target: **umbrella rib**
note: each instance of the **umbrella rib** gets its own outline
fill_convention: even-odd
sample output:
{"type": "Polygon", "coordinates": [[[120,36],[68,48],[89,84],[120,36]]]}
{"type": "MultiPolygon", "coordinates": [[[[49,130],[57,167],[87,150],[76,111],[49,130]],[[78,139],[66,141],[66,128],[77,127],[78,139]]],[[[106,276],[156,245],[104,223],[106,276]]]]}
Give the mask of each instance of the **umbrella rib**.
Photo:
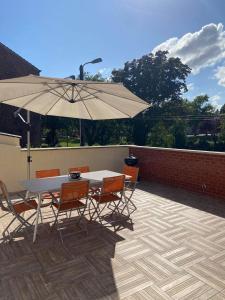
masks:
{"type": "MultiPolygon", "coordinates": [[[[40,84],[44,85],[49,84],[45,81],[33,82],[15,81],[8,81],[7,83],[6,79],[4,80],[0,80],[0,84],[4,84],[5,83],[9,84],[13,83],[24,84],[40,84]]],[[[56,84],[54,85],[58,84],[56,85],[61,84],[59,85],[64,84],[70,84],[70,82],[68,81],[64,81],[56,80],[58,81],[54,80],[57,82],[48,82],[51,84],[56,84]]],[[[36,77],[39,79],[42,77],[38,76],[36,77]]],[[[10,80],[9,78],[8,80],[10,80]]]]}
{"type": "Polygon", "coordinates": [[[65,93],[63,94],[63,99],[67,101],[69,101],[70,97],[71,98],[67,92],[70,90],[71,86],[70,85],[68,89],[64,89],[66,88],[63,86],[61,87],[65,93]],[[67,98],[65,97],[64,96],[66,93],[67,98]]]}
{"type": "MultiPolygon", "coordinates": [[[[8,101],[12,101],[19,98],[23,97],[30,96],[41,93],[43,93],[52,92],[50,91],[56,89],[54,88],[50,88],[52,89],[47,89],[43,91],[39,91],[30,93],[28,94],[22,95],[15,97],[6,99],[2,101],[0,101],[0,103],[3,103],[8,101]]],[[[60,87],[59,85],[58,87],[60,87]]]]}
{"type": "MultiPolygon", "coordinates": [[[[87,100],[91,100],[95,98],[96,96],[94,95],[99,93],[97,91],[96,93],[90,94],[81,98],[75,102],[78,102],[86,100],[87,102],[87,100]],[[91,99],[90,97],[91,95],[91,99]]],[[[75,101],[76,99],[78,95],[78,93],[74,99],[75,101]]],[[[81,90],[83,89],[80,87],[79,87],[81,90]]],[[[84,91],[86,92],[86,90],[83,90],[84,91]]]]}
{"type": "MultiPolygon", "coordinates": [[[[97,96],[94,97],[101,101],[105,103],[107,105],[112,107],[121,113],[129,117],[130,119],[131,116],[121,111],[117,108],[114,106],[110,104],[109,104],[102,99],[97,96]]],[[[84,89],[83,90],[91,95],[92,95],[90,92],[84,89]]]]}
{"type": "MultiPolygon", "coordinates": [[[[84,102],[83,100],[82,102],[84,105],[91,119],[93,119],[85,103],[84,102]]],[[[82,99],[81,95],[80,94],[80,90],[79,92],[76,86],[75,87],[75,88],[77,92],[79,95],[80,99],[82,99]]]]}
{"type": "Polygon", "coordinates": [[[69,100],[70,97],[67,92],[68,92],[68,91],[71,87],[71,86],[66,90],[64,86],[62,86],[62,89],[65,91],[68,98],[69,100]]]}
{"type": "MultiPolygon", "coordinates": [[[[51,90],[50,93],[51,93],[56,96],[62,97],[61,96],[63,95],[61,94],[57,91],[54,89],[55,95],[51,90]]],[[[65,91],[63,87],[62,86],[58,86],[61,88],[65,91]]],[[[65,100],[69,100],[67,99],[64,97],[65,100]]],[[[64,92],[63,97],[65,94],[64,92]]],[[[48,84],[48,86],[49,86],[49,85],[48,84]]]]}
{"type": "MultiPolygon", "coordinates": [[[[141,101],[139,101],[132,99],[128,97],[120,96],[113,93],[111,93],[104,91],[103,93],[117,97],[123,98],[134,102],[141,103],[142,103],[141,101]]],[[[91,87],[87,86],[87,84],[82,85],[89,89],[97,91],[97,92],[102,93],[102,91],[91,87]]],[[[144,100],[140,99],[143,101],[144,102],[144,100]]],[[[143,103],[143,105],[144,104],[146,103],[143,103]]]]}
{"type": "Polygon", "coordinates": [[[56,101],[45,114],[45,115],[49,115],[48,114],[52,109],[59,101],[62,97],[63,99],[64,94],[67,93],[67,91],[71,88],[69,87],[65,92],[65,93],[59,97],[56,101]]]}
{"type": "Polygon", "coordinates": [[[27,102],[22,106],[19,107],[22,109],[26,109],[27,104],[28,105],[39,97],[43,95],[44,94],[45,94],[43,91],[42,93],[36,96],[27,102]]]}

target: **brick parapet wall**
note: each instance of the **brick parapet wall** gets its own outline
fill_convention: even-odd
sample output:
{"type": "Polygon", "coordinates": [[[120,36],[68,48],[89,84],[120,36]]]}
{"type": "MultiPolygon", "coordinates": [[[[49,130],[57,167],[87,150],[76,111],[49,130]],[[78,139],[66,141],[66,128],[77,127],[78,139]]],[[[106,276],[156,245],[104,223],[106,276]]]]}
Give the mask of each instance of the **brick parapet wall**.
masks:
{"type": "Polygon", "coordinates": [[[216,152],[198,151],[160,148],[142,147],[135,146],[129,148],[130,153],[132,153],[139,158],[140,175],[141,179],[149,181],[156,181],[160,182],[197,192],[205,193],[211,196],[218,197],[225,199],[225,154],[216,152]]]}

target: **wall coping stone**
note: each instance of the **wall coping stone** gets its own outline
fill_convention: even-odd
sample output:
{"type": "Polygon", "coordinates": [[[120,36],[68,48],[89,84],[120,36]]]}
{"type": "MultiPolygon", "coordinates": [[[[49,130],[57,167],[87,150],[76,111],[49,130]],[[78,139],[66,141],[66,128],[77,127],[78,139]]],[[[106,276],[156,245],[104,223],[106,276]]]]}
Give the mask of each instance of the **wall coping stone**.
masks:
{"type": "Polygon", "coordinates": [[[19,135],[15,135],[7,133],[1,132],[0,131],[0,135],[12,137],[21,138],[21,136],[19,135]]]}
{"type": "MultiPolygon", "coordinates": [[[[133,147],[129,145],[107,145],[105,146],[91,146],[73,147],[60,147],[40,148],[31,148],[31,151],[49,151],[56,150],[54,151],[67,150],[86,150],[104,148],[121,148],[125,147],[123,148],[133,147]]],[[[21,148],[21,151],[27,151],[27,148],[21,148]]]]}
{"type": "Polygon", "coordinates": [[[142,149],[157,150],[161,151],[176,152],[190,153],[195,154],[212,155],[216,155],[225,156],[225,152],[208,151],[200,150],[182,149],[172,148],[154,147],[145,146],[129,145],[130,148],[138,148],[142,149]]]}

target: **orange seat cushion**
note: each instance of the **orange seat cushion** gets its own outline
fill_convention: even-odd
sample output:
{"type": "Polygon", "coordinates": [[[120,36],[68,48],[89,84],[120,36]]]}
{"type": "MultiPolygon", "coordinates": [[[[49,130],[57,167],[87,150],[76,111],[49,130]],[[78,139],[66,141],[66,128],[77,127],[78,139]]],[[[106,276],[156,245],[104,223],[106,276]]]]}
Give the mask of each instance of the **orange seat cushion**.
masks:
{"type": "Polygon", "coordinates": [[[35,200],[29,200],[26,202],[21,202],[13,204],[13,207],[15,211],[19,214],[32,209],[37,209],[37,204],[35,200]],[[29,202],[29,206],[28,204],[29,202]]]}
{"type": "MultiPolygon", "coordinates": [[[[42,195],[42,199],[45,200],[45,199],[48,200],[53,198],[51,194],[49,193],[43,193],[42,195]]],[[[60,196],[60,192],[55,192],[51,193],[53,194],[55,198],[59,198],[60,196]]]]}
{"type": "Polygon", "coordinates": [[[53,203],[54,206],[60,211],[64,211],[73,209],[77,209],[85,206],[85,204],[80,201],[72,201],[70,202],[64,202],[60,204],[58,203],[53,203]]]}
{"type": "Polygon", "coordinates": [[[116,201],[122,199],[116,195],[112,194],[103,194],[101,195],[93,195],[92,198],[96,200],[96,201],[100,203],[104,203],[116,201]]]}

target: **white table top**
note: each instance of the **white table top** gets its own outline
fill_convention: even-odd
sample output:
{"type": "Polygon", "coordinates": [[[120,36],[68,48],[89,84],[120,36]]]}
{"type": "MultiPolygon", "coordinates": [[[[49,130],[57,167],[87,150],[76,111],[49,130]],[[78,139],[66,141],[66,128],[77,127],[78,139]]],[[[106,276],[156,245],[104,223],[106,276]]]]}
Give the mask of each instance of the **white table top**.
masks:
{"type": "MultiPolygon", "coordinates": [[[[22,181],[21,184],[25,190],[26,190],[33,193],[39,193],[47,192],[51,191],[51,192],[60,190],[62,183],[64,183],[74,181],[78,181],[76,180],[71,180],[68,175],[63,175],[61,176],[51,177],[45,178],[26,180],[22,181]]],[[[107,170],[103,170],[101,171],[89,172],[81,174],[81,178],[78,180],[89,180],[91,186],[100,184],[103,180],[103,178],[115,176],[124,175],[123,174],[107,170]]],[[[126,179],[128,179],[131,177],[126,175],[126,179]]]]}

